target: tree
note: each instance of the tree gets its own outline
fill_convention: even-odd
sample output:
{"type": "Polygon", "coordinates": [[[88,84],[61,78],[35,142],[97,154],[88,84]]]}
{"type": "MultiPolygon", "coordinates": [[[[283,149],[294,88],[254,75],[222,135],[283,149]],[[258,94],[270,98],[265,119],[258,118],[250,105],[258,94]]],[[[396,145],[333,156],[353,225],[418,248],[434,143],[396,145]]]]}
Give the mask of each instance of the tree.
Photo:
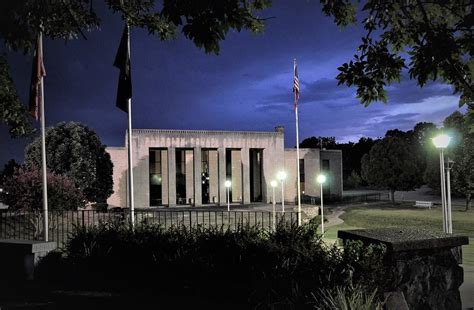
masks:
{"type": "Polygon", "coordinates": [[[386,137],[375,144],[368,154],[364,155],[362,159],[362,178],[366,180],[370,185],[382,189],[386,189],[390,190],[392,203],[394,200],[394,195],[395,191],[402,191],[413,190],[422,184],[422,171],[416,161],[416,154],[414,154],[412,146],[401,138],[397,137],[386,137]]]}
{"type": "MultiPolygon", "coordinates": [[[[18,168],[12,176],[7,178],[4,185],[5,195],[5,203],[13,210],[20,210],[39,211],[43,209],[42,184],[42,171],[37,167],[31,167],[31,169],[23,168],[18,168]]],[[[72,180],[65,176],[49,172],[47,173],[48,187],[48,204],[51,209],[58,210],[77,210],[77,208],[84,206],[84,198],[80,190],[76,188],[75,184],[72,180]]]]}
{"type": "MultiPolygon", "coordinates": [[[[256,33],[262,31],[265,19],[256,16],[256,12],[270,6],[270,0],[231,0],[209,1],[169,0],[162,1],[148,0],[105,0],[110,11],[117,13],[132,26],[146,29],[150,34],[158,36],[162,41],[174,38],[179,28],[186,38],[193,41],[196,46],[204,49],[206,53],[219,53],[219,41],[224,40],[229,30],[238,30],[247,29],[256,33]]],[[[53,0],[49,1],[27,0],[20,1],[12,0],[0,1],[0,38],[4,40],[6,46],[16,51],[31,52],[34,46],[35,39],[41,28],[45,38],[70,40],[85,37],[84,32],[94,30],[100,27],[101,20],[94,9],[93,0],[53,0]]],[[[7,62],[4,56],[0,54],[0,123],[8,125],[12,136],[19,136],[27,134],[32,131],[25,107],[21,104],[11,79],[7,62]]]]}
{"type": "Polygon", "coordinates": [[[356,189],[361,185],[362,181],[361,177],[359,175],[356,171],[352,171],[351,175],[347,178],[347,180],[344,184],[344,189],[356,189]]]}
{"type": "MultiPolygon", "coordinates": [[[[453,86],[455,93],[460,95],[460,105],[468,104],[471,131],[474,131],[474,88],[473,80],[474,72],[473,54],[474,50],[474,3],[469,0],[443,1],[424,1],[418,0],[396,1],[387,1],[367,0],[362,7],[363,18],[362,23],[366,33],[353,59],[338,68],[340,72],[337,77],[339,83],[357,87],[357,96],[366,107],[373,101],[387,102],[386,86],[394,82],[399,82],[404,68],[408,69],[409,77],[416,80],[419,86],[423,87],[429,80],[439,80],[453,86]]],[[[343,27],[356,23],[356,6],[350,0],[321,0],[323,12],[328,16],[332,16],[336,24],[343,27]]]]}
{"type": "MultiPolygon", "coordinates": [[[[113,193],[113,165],[109,154],[105,151],[105,147],[101,142],[97,134],[86,126],[82,124],[74,122],[67,123],[63,122],[46,130],[46,143],[47,165],[48,169],[55,173],[64,175],[73,180],[88,201],[97,202],[105,202],[108,197],[113,193]]],[[[37,138],[25,148],[25,165],[28,167],[41,167],[41,139],[37,138]]]]}
{"type": "Polygon", "coordinates": [[[338,145],[336,141],[335,137],[324,137],[320,136],[318,137],[312,136],[312,137],[304,139],[300,144],[300,148],[316,148],[323,149],[321,148],[330,149],[336,149],[338,145]]]}
{"type": "Polygon", "coordinates": [[[4,167],[4,168],[0,174],[0,186],[4,183],[6,179],[13,176],[15,172],[16,169],[20,168],[20,164],[17,163],[14,159],[10,159],[4,167]]]}
{"type": "Polygon", "coordinates": [[[448,130],[453,137],[453,143],[448,149],[448,158],[451,157],[454,162],[451,172],[451,187],[454,194],[463,195],[466,199],[466,210],[470,209],[471,200],[474,189],[474,134],[470,133],[467,123],[467,117],[458,111],[457,111],[448,116],[444,121],[444,126],[446,130],[448,130]]]}

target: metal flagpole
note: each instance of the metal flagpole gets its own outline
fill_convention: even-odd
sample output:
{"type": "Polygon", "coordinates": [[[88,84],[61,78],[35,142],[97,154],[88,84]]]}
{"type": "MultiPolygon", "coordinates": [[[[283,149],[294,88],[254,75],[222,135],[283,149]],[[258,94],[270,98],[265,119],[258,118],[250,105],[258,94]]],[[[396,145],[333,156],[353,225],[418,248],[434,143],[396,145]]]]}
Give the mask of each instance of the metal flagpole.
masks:
{"type": "MultiPolygon", "coordinates": [[[[43,205],[44,227],[44,239],[47,243],[49,240],[49,234],[48,211],[48,205],[47,182],[47,173],[46,158],[45,135],[45,127],[44,88],[44,77],[45,76],[41,75],[40,87],[41,89],[41,108],[40,106],[41,114],[41,146],[42,166],[43,188],[43,205]]],[[[39,49],[38,53],[41,54],[37,57],[41,57],[41,62],[43,62],[43,48],[42,31],[40,31],[39,36],[39,49]]]]}
{"type": "MultiPolygon", "coordinates": [[[[128,105],[128,161],[129,193],[129,197],[130,215],[131,219],[130,220],[133,228],[135,224],[134,199],[133,172],[133,166],[132,147],[133,149],[132,142],[132,115],[131,102],[131,98],[129,98],[127,103],[128,105]]],[[[131,59],[130,46],[130,30],[127,22],[128,34],[128,54],[131,59]]]]}
{"type": "MultiPolygon", "coordinates": [[[[296,91],[294,92],[294,97],[296,126],[296,136],[297,160],[296,158],[297,164],[297,192],[298,214],[298,226],[302,225],[301,224],[301,202],[300,175],[299,144],[299,136],[298,115],[298,95],[296,91]]],[[[296,59],[294,59],[294,77],[296,80],[296,59]]]]}

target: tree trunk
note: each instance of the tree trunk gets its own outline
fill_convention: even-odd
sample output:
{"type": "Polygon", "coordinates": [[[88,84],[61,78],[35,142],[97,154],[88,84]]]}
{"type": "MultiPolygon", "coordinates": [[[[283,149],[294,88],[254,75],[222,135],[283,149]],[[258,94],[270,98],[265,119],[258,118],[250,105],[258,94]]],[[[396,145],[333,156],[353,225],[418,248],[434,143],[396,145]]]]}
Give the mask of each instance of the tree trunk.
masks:
{"type": "Polygon", "coordinates": [[[472,194],[470,193],[469,192],[466,196],[466,202],[465,211],[469,211],[471,206],[471,202],[472,194]]]}
{"type": "Polygon", "coordinates": [[[395,190],[390,190],[390,199],[393,205],[394,203],[395,205],[395,198],[394,193],[395,195],[395,190]]]}

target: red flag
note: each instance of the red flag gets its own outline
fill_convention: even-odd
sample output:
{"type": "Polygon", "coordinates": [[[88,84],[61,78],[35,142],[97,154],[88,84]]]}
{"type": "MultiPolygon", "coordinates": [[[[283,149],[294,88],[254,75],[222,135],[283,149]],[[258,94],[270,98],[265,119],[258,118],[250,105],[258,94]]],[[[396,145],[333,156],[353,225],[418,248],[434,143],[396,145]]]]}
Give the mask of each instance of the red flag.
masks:
{"type": "Polygon", "coordinates": [[[43,60],[42,37],[40,34],[37,39],[34,55],[32,73],[30,90],[29,107],[29,112],[37,121],[40,117],[39,108],[40,108],[42,96],[43,96],[41,84],[42,82],[42,78],[46,75],[43,60]]]}
{"type": "Polygon", "coordinates": [[[294,99],[294,108],[296,109],[298,105],[299,95],[299,91],[300,91],[299,87],[299,83],[297,67],[296,61],[295,60],[294,67],[294,79],[293,90],[295,98],[294,99]]]}

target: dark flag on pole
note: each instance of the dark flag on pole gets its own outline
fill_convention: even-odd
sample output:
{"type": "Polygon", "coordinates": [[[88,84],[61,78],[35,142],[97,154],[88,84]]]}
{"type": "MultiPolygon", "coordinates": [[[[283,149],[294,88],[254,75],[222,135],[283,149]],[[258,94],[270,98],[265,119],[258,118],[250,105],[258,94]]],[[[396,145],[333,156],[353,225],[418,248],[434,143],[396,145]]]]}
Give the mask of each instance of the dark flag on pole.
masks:
{"type": "Polygon", "coordinates": [[[43,61],[43,55],[42,44],[40,36],[38,36],[35,49],[33,62],[32,69],[31,84],[30,88],[29,107],[29,111],[32,116],[38,121],[40,117],[39,108],[40,110],[41,100],[42,96],[43,96],[41,84],[42,83],[42,79],[46,74],[43,61]]]}
{"type": "Polygon", "coordinates": [[[125,112],[128,112],[128,100],[132,98],[131,66],[130,55],[130,36],[129,29],[128,25],[125,25],[119,48],[117,52],[116,57],[114,62],[114,66],[120,70],[117,95],[116,102],[116,106],[125,112]]]}

